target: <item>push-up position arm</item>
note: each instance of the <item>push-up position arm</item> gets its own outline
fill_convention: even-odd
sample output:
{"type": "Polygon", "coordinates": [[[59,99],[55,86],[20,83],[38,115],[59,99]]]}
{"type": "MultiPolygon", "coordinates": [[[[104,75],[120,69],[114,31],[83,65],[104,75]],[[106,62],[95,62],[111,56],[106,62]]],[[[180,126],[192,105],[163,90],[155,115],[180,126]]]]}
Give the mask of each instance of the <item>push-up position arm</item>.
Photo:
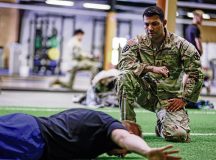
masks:
{"type": "Polygon", "coordinates": [[[171,146],[167,146],[159,148],[153,148],[149,147],[147,143],[141,138],[133,134],[132,134],[125,130],[121,129],[116,129],[112,132],[111,136],[112,140],[122,148],[128,150],[126,151],[134,152],[138,154],[148,158],[150,160],[179,160],[182,158],[177,156],[172,156],[172,154],[177,153],[179,152],[177,150],[173,150],[167,151],[169,149],[173,147],[171,146]]]}

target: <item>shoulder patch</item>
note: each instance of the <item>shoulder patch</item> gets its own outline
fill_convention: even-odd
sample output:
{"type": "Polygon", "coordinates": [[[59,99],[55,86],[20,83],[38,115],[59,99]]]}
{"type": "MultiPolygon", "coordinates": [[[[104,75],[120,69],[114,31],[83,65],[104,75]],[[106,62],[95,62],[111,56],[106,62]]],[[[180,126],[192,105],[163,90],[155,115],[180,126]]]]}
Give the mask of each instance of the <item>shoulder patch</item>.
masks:
{"type": "Polygon", "coordinates": [[[195,60],[200,60],[200,54],[197,52],[195,52],[194,57],[195,60]]]}
{"type": "Polygon", "coordinates": [[[124,53],[130,49],[130,47],[131,46],[127,45],[123,47],[125,48],[122,49],[122,53],[124,53]]]}
{"type": "Polygon", "coordinates": [[[135,39],[131,39],[127,41],[127,43],[122,50],[122,54],[123,53],[129,50],[130,48],[131,47],[137,44],[138,44],[138,40],[134,38],[135,39]]]}

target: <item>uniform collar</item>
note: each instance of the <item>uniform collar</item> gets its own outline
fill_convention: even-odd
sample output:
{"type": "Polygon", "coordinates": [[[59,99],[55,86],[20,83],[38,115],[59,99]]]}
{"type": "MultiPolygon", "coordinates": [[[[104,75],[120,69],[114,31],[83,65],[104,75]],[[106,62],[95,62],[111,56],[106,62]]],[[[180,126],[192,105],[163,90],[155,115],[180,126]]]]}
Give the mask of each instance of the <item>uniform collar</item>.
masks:
{"type": "Polygon", "coordinates": [[[171,33],[167,31],[166,27],[165,30],[166,36],[163,43],[162,44],[163,48],[171,48],[171,33]]]}
{"type": "MultiPolygon", "coordinates": [[[[165,38],[160,48],[171,48],[171,36],[170,32],[168,32],[166,28],[164,28],[166,36],[165,34],[165,38]]],[[[147,35],[142,35],[144,36],[138,37],[138,38],[140,42],[146,45],[146,46],[151,48],[152,44],[151,46],[151,41],[148,37],[147,35]]]]}

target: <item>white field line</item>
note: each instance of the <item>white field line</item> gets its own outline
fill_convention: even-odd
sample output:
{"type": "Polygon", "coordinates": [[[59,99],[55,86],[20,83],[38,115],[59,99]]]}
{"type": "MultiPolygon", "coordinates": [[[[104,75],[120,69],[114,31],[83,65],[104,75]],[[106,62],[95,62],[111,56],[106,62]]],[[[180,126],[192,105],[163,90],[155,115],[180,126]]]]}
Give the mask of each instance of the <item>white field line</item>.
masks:
{"type": "MultiPolygon", "coordinates": [[[[216,133],[190,133],[191,136],[216,136],[216,133]]],[[[142,136],[149,135],[155,135],[155,133],[143,133],[145,132],[141,133],[144,135],[142,136]]]]}
{"type": "MultiPolygon", "coordinates": [[[[51,108],[47,107],[48,108],[36,107],[9,107],[5,108],[7,107],[1,107],[0,105],[0,110],[12,110],[17,111],[21,110],[28,111],[43,111],[47,112],[52,111],[61,111],[66,109],[70,109],[70,107],[55,108],[51,108]]],[[[189,111],[189,114],[211,114],[209,115],[214,114],[212,115],[216,114],[216,111],[215,110],[211,111],[200,110],[203,112],[197,111],[189,111]]],[[[106,109],[106,107],[103,111],[103,108],[99,108],[100,110],[101,111],[102,111],[110,113],[117,113],[121,111],[117,109],[114,110],[112,109],[106,109]]],[[[149,113],[151,112],[146,110],[142,109],[144,110],[135,110],[136,113],[149,113]]],[[[88,107],[83,107],[81,108],[92,109],[96,109],[98,108],[88,107]]],[[[73,108],[72,106],[71,108],[73,108]]]]}

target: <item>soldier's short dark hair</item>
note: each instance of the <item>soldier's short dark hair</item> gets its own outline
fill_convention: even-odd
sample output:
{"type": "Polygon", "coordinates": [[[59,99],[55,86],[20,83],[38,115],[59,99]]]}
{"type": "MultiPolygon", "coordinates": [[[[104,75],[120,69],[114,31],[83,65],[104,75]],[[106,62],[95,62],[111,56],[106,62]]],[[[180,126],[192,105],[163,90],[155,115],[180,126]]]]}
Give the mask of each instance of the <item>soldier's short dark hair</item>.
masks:
{"type": "Polygon", "coordinates": [[[81,29],[76,29],[73,34],[74,36],[78,34],[84,34],[84,31],[81,29]]]}
{"type": "Polygon", "coordinates": [[[159,16],[160,20],[163,21],[164,19],[164,13],[162,9],[156,6],[150,6],[152,7],[148,7],[147,10],[146,8],[143,14],[143,19],[145,15],[146,18],[147,17],[151,17],[156,15],[159,16]]]}

